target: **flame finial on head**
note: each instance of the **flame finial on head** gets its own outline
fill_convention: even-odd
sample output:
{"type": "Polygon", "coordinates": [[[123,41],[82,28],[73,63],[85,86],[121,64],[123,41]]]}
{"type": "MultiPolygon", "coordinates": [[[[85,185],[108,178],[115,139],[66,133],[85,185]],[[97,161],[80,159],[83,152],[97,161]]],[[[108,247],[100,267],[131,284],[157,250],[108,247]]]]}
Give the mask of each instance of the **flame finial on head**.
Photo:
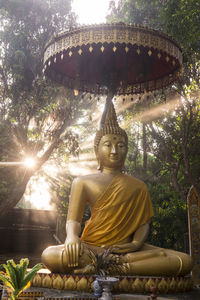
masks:
{"type": "Polygon", "coordinates": [[[114,106],[112,101],[109,101],[109,103],[105,103],[109,106],[107,107],[105,107],[100,124],[100,129],[97,131],[94,142],[94,146],[98,147],[101,138],[107,134],[113,134],[120,135],[124,136],[127,143],[128,143],[128,138],[126,132],[121,128],[120,127],[118,123],[116,114],[114,106]]]}

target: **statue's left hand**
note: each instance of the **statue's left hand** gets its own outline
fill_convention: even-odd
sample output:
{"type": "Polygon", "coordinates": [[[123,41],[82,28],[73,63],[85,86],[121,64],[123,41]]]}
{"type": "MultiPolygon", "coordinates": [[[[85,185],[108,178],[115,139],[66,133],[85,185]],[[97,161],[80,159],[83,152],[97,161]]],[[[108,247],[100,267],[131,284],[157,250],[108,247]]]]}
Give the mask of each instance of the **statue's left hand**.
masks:
{"type": "Polygon", "coordinates": [[[65,251],[67,256],[68,264],[69,267],[77,267],[78,265],[79,256],[82,254],[83,247],[81,243],[79,238],[78,237],[74,237],[72,238],[67,238],[65,242],[65,251]]]}
{"type": "Polygon", "coordinates": [[[79,234],[81,229],[80,223],[76,221],[72,220],[68,220],[66,224],[66,227],[67,237],[65,241],[65,252],[67,259],[68,263],[68,267],[77,267],[79,262],[79,256],[82,255],[83,249],[83,247],[79,238],[79,234]]]}
{"type": "Polygon", "coordinates": [[[133,252],[134,252],[138,250],[139,250],[139,245],[136,244],[132,242],[133,243],[117,244],[107,247],[104,248],[111,250],[110,251],[110,252],[118,254],[133,252]]]}

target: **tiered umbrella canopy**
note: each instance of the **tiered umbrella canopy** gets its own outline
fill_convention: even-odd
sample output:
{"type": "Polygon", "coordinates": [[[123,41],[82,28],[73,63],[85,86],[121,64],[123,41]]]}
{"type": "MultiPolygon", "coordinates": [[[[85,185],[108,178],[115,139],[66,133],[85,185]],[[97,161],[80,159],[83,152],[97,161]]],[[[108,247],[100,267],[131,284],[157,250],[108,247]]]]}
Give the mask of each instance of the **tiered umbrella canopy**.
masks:
{"type": "Polygon", "coordinates": [[[170,37],[158,31],[137,25],[127,25],[123,23],[115,23],[113,24],[104,24],[80,27],[59,34],[53,37],[46,47],[44,57],[44,71],[46,76],[72,89],[97,94],[107,94],[110,92],[117,95],[139,94],[156,90],[161,89],[173,83],[180,74],[182,62],[182,54],[179,45],[170,37]]]}

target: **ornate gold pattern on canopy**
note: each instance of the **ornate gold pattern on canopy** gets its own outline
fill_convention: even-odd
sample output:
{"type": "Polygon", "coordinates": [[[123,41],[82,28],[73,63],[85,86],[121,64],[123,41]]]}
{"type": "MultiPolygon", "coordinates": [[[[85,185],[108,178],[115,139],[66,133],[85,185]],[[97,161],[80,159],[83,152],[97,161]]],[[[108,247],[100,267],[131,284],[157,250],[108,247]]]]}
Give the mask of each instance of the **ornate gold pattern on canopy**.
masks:
{"type": "Polygon", "coordinates": [[[177,43],[170,37],[158,31],[137,25],[128,25],[121,23],[105,24],[86,26],[61,33],[56,36],[47,44],[44,56],[44,66],[45,74],[52,79],[70,88],[97,94],[106,94],[114,85],[115,94],[137,94],[160,89],[172,83],[176,80],[180,73],[182,61],[182,55],[181,50],[177,43]]]}

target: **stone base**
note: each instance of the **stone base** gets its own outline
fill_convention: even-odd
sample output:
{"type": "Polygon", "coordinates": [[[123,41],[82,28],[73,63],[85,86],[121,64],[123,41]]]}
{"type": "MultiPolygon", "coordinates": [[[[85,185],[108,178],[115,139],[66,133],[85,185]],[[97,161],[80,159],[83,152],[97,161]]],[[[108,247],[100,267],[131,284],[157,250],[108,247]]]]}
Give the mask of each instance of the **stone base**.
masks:
{"type": "MultiPolygon", "coordinates": [[[[113,293],[140,293],[138,294],[150,293],[151,287],[155,287],[158,294],[177,293],[191,291],[193,287],[193,283],[192,279],[190,275],[186,276],[168,277],[132,276],[114,276],[120,279],[117,284],[113,288],[113,293]]],[[[43,269],[38,272],[35,276],[32,281],[32,287],[39,287],[52,289],[83,292],[89,293],[93,292],[93,283],[95,279],[95,276],[89,275],[69,275],[48,273],[48,270],[43,269]]]]}
{"type": "MultiPolygon", "coordinates": [[[[65,299],[72,300],[97,300],[97,298],[92,294],[80,292],[71,292],[63,290],[59,290],[43,288],[34,288],[32,287],[22,293],[20,297],[18,297],[18,300],[67,300],[65,299]]],[[[114,294],[113,296],[113,300],[146,300],[151,298],[147,295],[131,294],[126,294],[122,293],[124,294],[114,294]]],[[[6,290],[4,290],[2,298],[2,300],[10,300],[10,296],[6,293],[6,290]]],[[[164,298],[159,296],[156,300],[172,300],[172,298],[164,298]]],[[[182,296],[181,298],[176,298],[176,300],[183,300],[182,296]]],[[[200,299],[198,298],[188,298],[194,300],[200,299]]],[[[184,295],[182,294],[176,294],[179,295],[184,295]]],[[[186,300],[189,300],[187,299],[183,298],[186,300]]]]}
{"type": "MultiPolygon", "coordinates": [[[[44,297],[44,292],[39,289],[35,289],[29,288],[31,289],[28,289],[22,292],[18,298],[16,299],[21,300],[23,299],[24,300],[26,299],[27,300],[32,299],[30,300],[42,298],[44,297]]],[[[5,300],[10,300],[10,292],[9,294],[4,286],[2,296],[2,298],[0,299],[5,300]]]]}

